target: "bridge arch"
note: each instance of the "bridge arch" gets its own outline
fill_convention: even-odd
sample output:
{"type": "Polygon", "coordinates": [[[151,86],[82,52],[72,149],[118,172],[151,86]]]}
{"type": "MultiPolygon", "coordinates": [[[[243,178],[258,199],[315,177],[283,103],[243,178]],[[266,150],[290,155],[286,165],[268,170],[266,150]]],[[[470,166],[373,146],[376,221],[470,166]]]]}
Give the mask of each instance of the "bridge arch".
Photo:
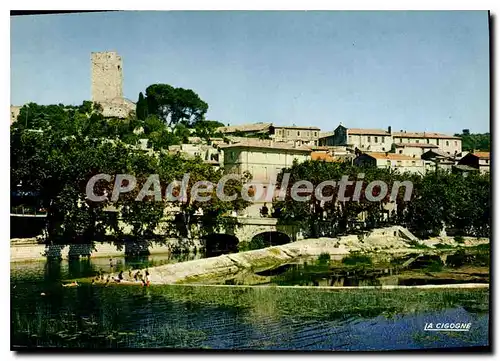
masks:
{"type": "Polygon", "coordinates": [[[289,235],[283,232],[278,231],[274,230],[267,230],[254,234],[250,241],[254,248],[262,248],[280,245],[292,242],[292,240],[289,235]]]}
{"type": "Polygon", "coordinates": [[[213,257],[225,254],[238,252],[238,247],[239,239],[235,236],[230,234],[216,233],[202,236],[202,240],[205,246],[206,256],[209,257],[213,257]]]}

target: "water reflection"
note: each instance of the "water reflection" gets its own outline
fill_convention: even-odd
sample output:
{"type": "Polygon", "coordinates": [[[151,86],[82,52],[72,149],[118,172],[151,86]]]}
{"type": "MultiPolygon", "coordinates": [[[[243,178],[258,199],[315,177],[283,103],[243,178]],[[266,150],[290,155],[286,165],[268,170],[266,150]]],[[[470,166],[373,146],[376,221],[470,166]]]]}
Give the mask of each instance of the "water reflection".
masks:
{"type": "MultiPolygon", "coordinates": [[[[108,287],[85,285],[75,288],[62,288],[61,280],[88,276],[99,269],[109,267],[109,258],[65,262],[37,262],[11,265],[11,344],[21,347],[156,348],[174,347],[180,348],[332,350],[370,350],[487,345],[489,292],[485,290],[439,290],[427,291],[405,290],[383,291],[379,290],[335,291],[317,289],[266,287],[248,288],[188,286],[153,286],[149,288],[112,286],[108,287]],[[429,339],[422,332],[424,323],[435,319],[466,322],[472,322],[475,330],[457,338],[444,333],[429,339]]],[[[116,268],[143,267],[174,261],[166,256],[143,259],[113,259],[116,268]]],[[[318,273],[326,265],[308,264],[318,273]]],[[[300,269],[300,267],[287,266],[281,272],[300,269]]],[[[351,274],[344,276],[343,284],[351,274]]]]}

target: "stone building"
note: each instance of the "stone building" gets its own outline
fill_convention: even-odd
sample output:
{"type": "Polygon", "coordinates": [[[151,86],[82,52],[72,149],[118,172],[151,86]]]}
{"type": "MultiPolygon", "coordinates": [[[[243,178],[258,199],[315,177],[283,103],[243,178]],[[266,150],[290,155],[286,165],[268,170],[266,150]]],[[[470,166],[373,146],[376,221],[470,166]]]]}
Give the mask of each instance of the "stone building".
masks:
{"type": "Polygon", "coordinates": [[[474,168],[478,170],[482,173],[490,172],[490,152],[473,152],[469,153],[459,160],[458,166],[468,166],[474,168]]]}
{"type": "Polygon", "coordinates": [[[234,144],[220,145],[220,148],[223,152],[223,160],[225,173],[242,174],[247,171],[251,174],[256,181],[268,182],[274,178],[284,168],[292,166],[294,159],[300,162],[306,161],[311,158],[311,149],[307,147],[299,147],[288,143],[251,139],[247,140],[249,141],[234,144]]]}
{"type": "Polygon", "coordinates": [[[409,132],[401,130],[400,132],[393,132],[390,126],[386,130],[382,129],[370,129],[348,128],[340,124],[331,135],[322,136],[319,140],[319,145],[332,146],[346,146],[352,149],[357,148],[362,151],[375,152],[383,152],[392,151],[393,145],[397,146],[399,154],[422,154],[424,151],[417,149],[424,145],[423,149],[427,150],[435,147],[451,155],[459,154],[462,150],[462,142],[460,137],[453,136],[445,134],[432,132],[409,132]]]}
{"type": "Polygon", "coordinates": [[[408,172],[419,174],[425,174],[427,170],[426,162],[422,159],[407,155],[384,152],[368,152],[360,155],[354,159],[354,165],[361,166],[369,166],[381,168],[392,168],[397,170],[401,173],[408,172]]]}
{"type": "Polygon", "coordinates": [[[294,161],[302,162],[311,159],[311,149],[307,147],[299,146],[282,142],[276,142],[272,140],[263,140],[247,138],[239,143],[219,145],[223,155],[224,170],[226,174],[237,174],[241,175],[248,171],[252,176],[252,184],[262,186],[262,194],[255,194],[253,203],[243,211],[241,215],[251,217],[259,217],[261,208],[265,204],[271,210],[271,199],[280,191],[272,185],[283,168],[291,167],[294,161]]]}
{"type": "Polygon", "coordinates": [[[10,108],[10,122],[11,126],[16,120],[17,122],[17,117],[18,117],[20,112],[21,106],[17,106],[11,105],[10,108]]]}
{"type": "Polygon", "coordinates": [[[438,146],[434,144],[418,143],[395,143],[395,152],[398,154],[402,154],[420,158],[422,155],[430,150],[439,150],[438,146]]]}
{"type": "Polygon", "coordinates": [[[318,146],[320,128],[311,126],[297,126],[272,126],[272,138],[277,142],[285,142],[300,145],[318,146]]]}
{"type": "Polygon", "coordinates": [[[217,130],[227,136],[262,137],[266,137],[274,140],[277,142],[283,142],[299,146],[304,145],[317,146],[320,132],[320,128],[311,126],[282,126],[274,125],[271,123],[252,123],[254,124],[249,124],[221,127],[217,130]]]}
{"type": "Polygon", "coordinates": [[[440,133],[430,132],[411,132],[402,131],[398,132],[393,132],[392,136],[394,144],[425,144],[430,146],[435,145],[441,150],[453,156],[462,152],[462,141],[460,137],[453,136],[440,133]]]}
{"type": "Polygon", "coordinates": [[[319,139],[319,145],[324,146],[346,146],[353,149],[357,148],[363,151],[380,152],[390,151],[392,143],[393,143],[390,129],[387,131],[380,129],[345,128],[341,123],[335,130],[333,134],[325,136],[319,139]]]}
{"type": "Polygon", "coordinates": [[[106,117],[126,118],[130,112],[135,112],[135,103],[123,97],[123,77],[122,58],[115,52],[93,52],[91,55],[91,85],[92,101],[100,104],[103,108],[103,115],[106,117]]]}

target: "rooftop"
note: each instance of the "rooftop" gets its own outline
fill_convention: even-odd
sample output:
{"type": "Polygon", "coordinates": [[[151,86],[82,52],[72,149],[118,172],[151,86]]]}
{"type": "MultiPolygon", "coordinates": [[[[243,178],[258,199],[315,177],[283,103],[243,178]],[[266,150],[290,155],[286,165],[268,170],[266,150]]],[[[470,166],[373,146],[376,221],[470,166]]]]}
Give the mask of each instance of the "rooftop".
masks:
{"type": "Polygon", "coordinates": [[[256,131],[256,132],[260,131],[264,131],[268,129],[272,124],[273,123],[253,123],[251,124],[247,124],[230,126],[222,127],[218,128],[217,130],[223,133],[231,133],[239,131],[247,132],[256,131]]]}
{"type": "Polygon", "coordinates": [[[398,147],[409,147],[426,148],[439,148],[438,146],[434,144],[416,143],[395,143],[395,146],[398,147]]]}
{"type": "Polygon", "coordinates": [[[386,152],[367,152],[366,155],[371,157],[375,159],[396,160],[416,160],[416,159],[420,160],[420,158],[416,158],[408,155],[399,154],[386,152]]]}
{"type": "Polygon", "coordinates": [[[481,159],[490,159],[490,152],[473,152],[472,154],[477,157],[481,159]]]}
{"type": "Polygon", "coordinates": [[[248,138],[249,139],[239,141],[238,143],[230,144],[222,144],[219,146],[221,149],[238,148],[260,148],[282,150],[286,150],[296,152],[304,152],[311,153],[311,147],[299,146],[295,146],[292,144],[281,142],[276,142],[272,140],[263,140],[248,138]]]}
{"type": "Polygon", "coordinates": [[[462,139],[459,137],[453,136],[441,133],[429,132],[405,132],[407,131],[401,132],[392,132],[393,137],[410,138],[427,138],[454,139],[462,139]]]}
{"type": "Polygon", "coordinates": [[[290,126],[286,126],[274,125],[274,128],[278,128],[293,129],[302,129],[311,130],[315,130],[319,131],[320,129],[319,127],[311,126],[298,126],[294,125],[290,126]]]}
{"type": "Polygon", "coordinates": [[[388,136],[391,134],[386,131],[387,130],[377,129],[373,129],[353,128],[348,128],[347,131],[349,135],[377,135],[388,136]]]}

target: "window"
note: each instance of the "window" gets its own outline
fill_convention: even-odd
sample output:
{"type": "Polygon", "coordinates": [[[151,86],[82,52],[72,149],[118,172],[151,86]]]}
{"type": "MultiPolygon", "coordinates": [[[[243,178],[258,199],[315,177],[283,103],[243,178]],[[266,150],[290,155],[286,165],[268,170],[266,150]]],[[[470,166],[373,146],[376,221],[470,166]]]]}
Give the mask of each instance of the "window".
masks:
{"type": "Polygon", "coordinates": [[[287,131],[287,135],[290,136],[290,131],[287,131]]]}
{"type": "Polygon", "coordinates": [[[377,143],[378,142],[378,138],[376,135],[374,138],[374,142],[377,143]]]}
{"type": "Polygon", "coordinates": [[[402,154],[403,152],[403,150],[399,150],[399,154],[402,154]]]}
{"type": "Polygon", "coordinates": [[[397,161],[397,166],[400,167],[402,166],[402,161],[397,161]]]}
{"type": "Polygon", "coordinates": [[[371,142],[371,138],[369,135],[367,138],[367,142],[371,142]]]}
{"type": "Polygon", "coordinates": [[[318,134],[317,131],[315,131],[314,134],[315,138],[318,134]]]}
{"type": "Polygon", "coordinates": [[[439,147],[439,139],[436,139],[436,143],[439,147]]]}
{"type": "Polygon", "coordinates": [[[416,165],[416,161],[412,161],[412,166],[415,166],[416,165]]]}
{"type": "Polygon", "coordinates": [[[456,140],[454,143],[455,143],[455,146],[459,145],[458,144],[456,140]]]}
{"type": "Polygon", "coordinates": [[[446,146],[449,146],[449,141],[446,141],[446,146]]]}
{"type": "Polygon", "coordinates": [[[418,138],[416,141],[417,145],[419,142],[418,138]]]}
{"type": "Polygon", "coordinates": [[[297,136],[300,136],[300,131],[297,131],[297,136]]]}
{"type": "Polygon", "coordinates": [[[489,162],[489,160],[487,159],[485,161],[487,165],[489,162]]]}
{"type": "Polygon", "coordinates": [[[389,166],[391,166],[391,161],[389,160],[387,160],[387,166],[391,167],[389,166]]]}
{"type": "Polygon", "coordinates": [[[430,139],[427,139],[427,144],[431,143],[430,142],[430,139]]]}

